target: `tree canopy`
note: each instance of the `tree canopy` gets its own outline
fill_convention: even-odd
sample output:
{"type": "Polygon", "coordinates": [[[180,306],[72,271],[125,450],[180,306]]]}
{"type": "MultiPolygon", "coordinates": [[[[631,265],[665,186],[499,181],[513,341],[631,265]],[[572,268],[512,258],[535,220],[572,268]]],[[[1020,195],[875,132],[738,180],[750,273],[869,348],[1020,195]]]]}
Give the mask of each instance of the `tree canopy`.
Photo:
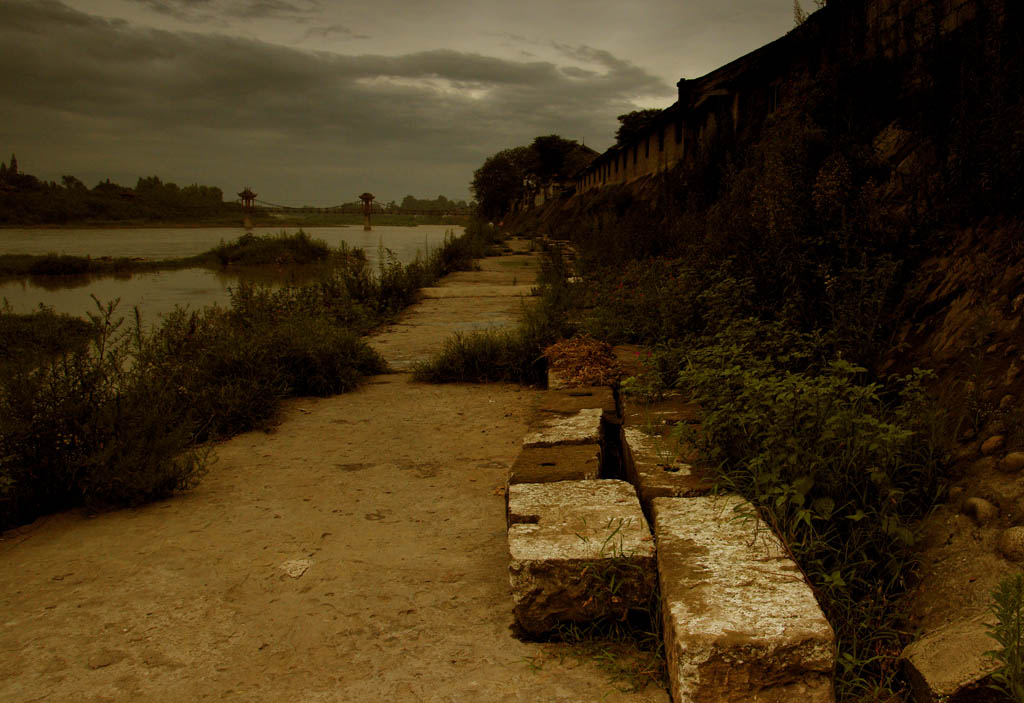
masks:
{"type": "Polygon", "coordinates": [[[529,146],[521,146],[505,149],[487,158],[482,166],[475,171],[471,187],[478,204],[478,212],[488,220],[498,220],[513,209],[517,203],[529,199],[541,189],[570,179],[596,157],[596,152],[574,141],[552,134],[535,138],[529,146]]]}
{"type": "Polygon", "coordinates": [[[616,144],[620,146],[626,145],[644,133],[655,121],[663,110],[657,109],[644,109],[630,112],[616,117],[620,124],[616,132],[616,144]]]}

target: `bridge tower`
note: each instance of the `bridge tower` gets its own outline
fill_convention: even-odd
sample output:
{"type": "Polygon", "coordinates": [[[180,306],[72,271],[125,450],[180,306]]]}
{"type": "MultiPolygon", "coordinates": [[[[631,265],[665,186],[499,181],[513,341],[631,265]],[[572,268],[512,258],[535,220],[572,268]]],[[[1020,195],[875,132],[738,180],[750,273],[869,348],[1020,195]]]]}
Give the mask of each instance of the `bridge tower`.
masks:
{"type": "Polygon", "coordinates": [[[253,192],[249,186],[246,186],[245,189],[237,194],[242,201],[244,210],[251,211],[254,206],[254,202],[257,197],[257,194],[253,192]]]}
{"type": "Polygon", "coordinates": [[[364,223],[364,231],[368,231],[372,230],[371,223],[372,203],[375,197],[374,195],[368,192],[365,192],[358,197],[363,201],[364,223]]]}

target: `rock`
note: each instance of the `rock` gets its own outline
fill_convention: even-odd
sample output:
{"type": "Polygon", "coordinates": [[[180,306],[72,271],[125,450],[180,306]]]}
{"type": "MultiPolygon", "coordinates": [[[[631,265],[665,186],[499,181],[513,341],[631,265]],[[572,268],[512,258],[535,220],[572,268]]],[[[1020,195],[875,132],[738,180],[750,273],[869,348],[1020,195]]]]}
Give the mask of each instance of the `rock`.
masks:
{"type": "Polygon", "coordinates": [[[985,440],[981,445],[980,450],[982,455],[987,456],[991,455],[1003,449],[1005,443],[1005,439],[1003,435],[994,435],[985,440]]]}
{"type": "Polygon", "coordinates": [[[962,506],[962,512],[967,515],[973,518],[978,525],[985,525],[998,517],[999,511],[997,507],[987,500],[979,497],[974,497],[966,499],[962,506]]]}
{"type": "Polygon", "coordinates": [[[282,570],[289,576],[293,578],[300,578],[308,569],[312,565],[312,561],[308,559],[299,559],[285,562],[278,566],[282,570]]]}
{"type": "Polygon", "coordinates": [[[762,701],[766,703],[833,703],[832,674],[835,662],[834,635],[803,575],[770,528],[758,518],[753,507],[737,496],[707,496],[690,498],[656,498],[653,502],[667,662],[673,700],[678,702],[727,703],[762,701]]]}
{"type": "Polygon", "coordinates": [[[1007,410],[1011,408],[1015,403],[1015,397],[1010,394],[1006,394],[1001,398],[998,406],[1000,410],[1007,410]]]}
{"type": "Polygon", "coordinates": [[[1005,558],[1011,561],[1017,562],[1024,561],[1024,526],[1014,526],[1003,531],[999,537],[998,542],[998,548],[1005,558]]]}
{"type": "Polygon", "coordinates": [[[976,700],[969,697],[971,691],[979,691],[982,695],[986,677],[999,667],[995,661],[985,656],[985,652],[994,648],[995,642],[987,634],[987,614],[959,621],[927,634],[905,648],[902,654],[903,663],[913,690],[915,703],[936,703],[953,700],[959,701],[976,700]]]}
{"type": "Polygon", "coordinates": [[[523,441],[523,448],[536,447],[547,447],[559,445],[588,444],[600,444],[602,440],[602,418],[603,412],[601,408],[587,408],[566,416],[557,416],[544,419],[540,427],[527,435],[523,441]]]}
{"type": "Polygon", "coordinates": [[[1021,367],[1015,361],[1011,361],[1010,365],[1007,370],[1004,381],[1004,385],[1012,385],[1020,375],[1021,371],[1021,367]]]}
{"type": "Polygon", "coordinates": [[[1016,473],[1024,469],[1024,452],[1013,452],[1008,454],[999,461],[996,467],[1000,472],[1007,473],[1016,473]]]}
{"type": "Polygon", "coordinates": [[[125,659],[127,655],[122,651],[107,649],[102,649],[90,655],[87,661],[88,668],[95,670],[113,665],[125,659]]]}
{"type": "Polygon", "coordinates": [[[656,590],[656,575],[654,543],[633,487],[626,482],[615,480],[567,481],[544,484],[515,484],[509,486],[509,576],[516,622],[525,632],[536,635],[549,631],[563,622],[586,622],[605,617],[623,618],[630,609],[647,608],[656,590]]]}
{"type": "Polygon", "coordinates": [[[985,456],[973,462],[970,468],[970,474],[974,476],[990,472],[996,465],[997,461],[994,456],[985,456]]]}

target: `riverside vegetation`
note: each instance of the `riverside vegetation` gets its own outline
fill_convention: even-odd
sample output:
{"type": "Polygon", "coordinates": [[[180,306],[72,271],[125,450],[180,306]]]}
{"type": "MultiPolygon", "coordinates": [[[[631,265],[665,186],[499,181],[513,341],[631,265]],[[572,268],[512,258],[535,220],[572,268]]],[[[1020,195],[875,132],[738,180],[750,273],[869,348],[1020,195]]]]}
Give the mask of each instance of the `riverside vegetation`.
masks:
{"type": "Polygon", "coordinates": [[[78,506],[94,509],[137,504],[189,488],[201,479],[212,456],[209,441],[272,425],[283,398],[299,395],[327,395],[351,390],[364,375],[384,372],[386,364],[360,337],[413,301],[419,288],[485,254],[493,233],[486,227],[473,226],[460,237],[451,236],[427,257],[403,266],[384,251],[375,271],[359,250],[333,250],[303,234],[286,237],[248,237],[217,247],[214,255],[230,265],[275,262],[287,255],[291,261],[318,260],[322,268],[311,283],[279,287],[241,283],[231,291],[230,306],[196,310],[178,309],[148,329],[136,313],[125,320],[115,302],[98,301],[88,322],[43,309],[27,316],[0,309],[0,495],[0,529],[22,524],[44,514],[78,506]]]}

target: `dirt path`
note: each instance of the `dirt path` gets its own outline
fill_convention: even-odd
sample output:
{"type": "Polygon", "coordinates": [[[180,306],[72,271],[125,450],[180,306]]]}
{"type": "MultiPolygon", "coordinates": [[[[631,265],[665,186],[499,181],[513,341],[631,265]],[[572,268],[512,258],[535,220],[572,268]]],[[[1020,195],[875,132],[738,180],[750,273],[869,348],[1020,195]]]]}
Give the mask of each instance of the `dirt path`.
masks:
{"type": "MultiPolygon", "coordinates": [[[[502,487],[505,469],[515,456],[531,410],[532,393],[509,386],[431,386],[413,383],[407,373],[376,377],[354,393],[331,398],[290,401],[276,432],[244,434],[220,445],[212,472],[194,492],[158,504],[86,518],[70,512],[44,519],[0,539],[0,700],[7,701],[509,701],[668,701],[663,690],[623,695],[591,660],[576,661],[563,646],[524,643],[512,638],[502,487]]],[[[488,260],[484,271],[456,276],[373,342],[400,366],[420,356],[452,328],[510,319],[520,306],[518,284],[532,265],[525,256],[488,260]],[[484,297],[466,297],[470,288],[491,291],[484,297]]]]}

